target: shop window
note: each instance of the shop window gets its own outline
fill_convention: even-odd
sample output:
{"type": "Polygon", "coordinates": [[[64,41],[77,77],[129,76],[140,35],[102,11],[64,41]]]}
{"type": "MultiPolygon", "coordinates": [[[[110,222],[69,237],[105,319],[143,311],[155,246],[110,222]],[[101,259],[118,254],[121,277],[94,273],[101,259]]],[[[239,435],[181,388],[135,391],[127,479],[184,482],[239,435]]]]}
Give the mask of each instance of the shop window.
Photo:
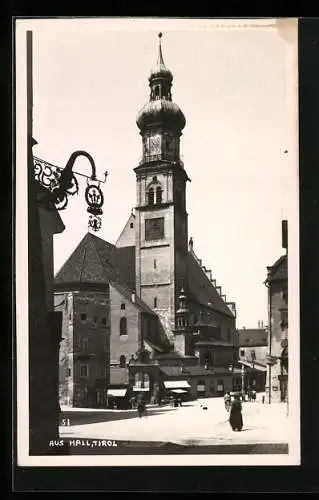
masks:
{"type": "Polygon", "coordinates": [[[85,322],[87,319],[87,314],[83,313],[81,313],[80,317],[82,322],[85,322]]]}
{"type": "Polygon", "coordinates": [[[121,317],[123,318],[120,318],[120,335],[127,335],[127,319],[125,317],[121,317]]]}

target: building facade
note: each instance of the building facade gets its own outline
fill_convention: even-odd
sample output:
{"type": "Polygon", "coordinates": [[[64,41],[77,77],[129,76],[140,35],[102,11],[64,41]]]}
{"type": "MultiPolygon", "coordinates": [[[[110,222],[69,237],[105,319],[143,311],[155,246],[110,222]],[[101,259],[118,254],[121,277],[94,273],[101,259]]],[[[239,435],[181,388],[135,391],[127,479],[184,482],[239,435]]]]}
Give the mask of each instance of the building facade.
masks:
{"type": "Polygon", "coordinates": [[[266,383],[267,366],[268,344],[268,329],[263,327],[262,322],[259,322],[259,327],[254,329],[243,328],[238,330],[238,356],[239,364],[243,366],[245,371],[244,376],[244,386],[245,391],[253,390],[265,392],[266,383]]]}
{"type": "Polygon", "coordinates": [[[286,248],[286,254],[281,256],[273,265],[267,267],[267,278],[265,283],[268,288],[269,331],[268,336],[268,361],[267,388],[268,398],[269,402],[288,402],[288,268],[287,221],[283,221],[282,225],[283,241],[283,248],[286,248]]]}

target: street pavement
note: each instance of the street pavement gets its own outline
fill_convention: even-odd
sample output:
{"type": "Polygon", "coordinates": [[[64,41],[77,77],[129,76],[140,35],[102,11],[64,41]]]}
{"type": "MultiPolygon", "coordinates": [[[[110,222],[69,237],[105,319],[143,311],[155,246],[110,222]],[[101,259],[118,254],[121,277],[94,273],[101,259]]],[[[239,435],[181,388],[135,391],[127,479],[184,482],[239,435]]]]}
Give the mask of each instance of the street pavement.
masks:
{"type": "Polygon", "coordinates": [[[223,398],[207,398],[185,403],[182,407],[174,408],[169,406],[159,407],[148,407],[147,416],[139,418],[136,411],[73,409],[64,409],[63,416],[70,419],[70,425],[60,426],[60,437],[64,439],[89,439],[112,440],[130,445],[146,447],[147,443],[157,448],[165,446],[169,443],[171,446],[196,447],[200,448],[225,446],[244,447],[251,449],[257,444],[272,449],[285,450],[280,453],[288,452],[288,443],[292,435],[292,430],[285,403],[264,404],[260,401],[243,403],[243,417],[244,425],[241,432],[232,430],[228,421],[229,415],[225,410],[223,398]]]}

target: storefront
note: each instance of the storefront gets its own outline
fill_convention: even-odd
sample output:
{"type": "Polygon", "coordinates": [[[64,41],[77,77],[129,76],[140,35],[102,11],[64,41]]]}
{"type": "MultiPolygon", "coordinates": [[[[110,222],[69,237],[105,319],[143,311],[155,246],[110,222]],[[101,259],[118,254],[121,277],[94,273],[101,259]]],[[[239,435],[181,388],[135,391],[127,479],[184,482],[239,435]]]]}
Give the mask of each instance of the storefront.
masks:
{"type": "Polygon", "coordinates": [[[127,388],[115,388],[111,389],[107,389],[107,407],[111,409],[125,409],[129,407],[129,402],[127,396],[127,392],[128,394],[127,388]]]}

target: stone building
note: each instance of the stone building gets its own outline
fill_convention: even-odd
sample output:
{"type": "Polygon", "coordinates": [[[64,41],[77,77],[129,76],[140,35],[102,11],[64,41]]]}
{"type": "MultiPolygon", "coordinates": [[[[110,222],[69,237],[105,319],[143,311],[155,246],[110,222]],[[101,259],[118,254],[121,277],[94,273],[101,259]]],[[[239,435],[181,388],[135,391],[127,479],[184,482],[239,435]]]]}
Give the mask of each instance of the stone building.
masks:
{"type": "Polygon", "coordinates": [[[257,391],[265,391],[267,367],[268,343],[268,336],[267,329],[263,327],[262,323],[259,323],[259,328],[250,329],[246,328],[238,329],[238,337],[239,353],[238,362],[244,366],[245,373],[244,378],[245,389],[248,390],[254,389],[257,391]]]}
{"type": "MultiPolygon", "coordinates": [[[[158,60],[149,77],[150,98],[138,114],[137,123],[142,141],[142,158],[134,170],[136,177],[136,203],[115,245],[89,234],[85,236],[75,251],[56,276],[56,292],[65,294],[81,290],[86,293],[108,293],[105,309],[108,320],[106,332],[107,345],[105,353],[110,352],[105,382],[109,394],[125,394],[127,398],[142,390],[148,398],[162,399],[171,391],[193,397],[200,395],[219,395],[232,388],[234,375],[233,365],[237,354],[235,343],[236,333],[236,307],[234,302],[228,302],[220,287],[195,253],[193,239],[188,237],[188,215],[186,209],[186,189],[189,179],[180,156],[180,141],[186,122],[184,115],[172,98],[173,75],[164,64],[160,40],[158,60]],[[126,378],[121,370],[129,372],[126,378]]],[[[66,348],[65,357],[69,356],[71,347],[66,348]]]]}
{"type": "Polygon", "coordinates": [[[281,256],[273,265],[267,267],[267,278],[265,283],[268,288],[268,304],[270,324],[268,338],[268,360],[267,389],[269,402],[274,402],[279,401],[283,402],[288,400],[288,268],[287,221],[282,221],[283,244],[283,248],[286,248],[286,254],[281,256]]]}

